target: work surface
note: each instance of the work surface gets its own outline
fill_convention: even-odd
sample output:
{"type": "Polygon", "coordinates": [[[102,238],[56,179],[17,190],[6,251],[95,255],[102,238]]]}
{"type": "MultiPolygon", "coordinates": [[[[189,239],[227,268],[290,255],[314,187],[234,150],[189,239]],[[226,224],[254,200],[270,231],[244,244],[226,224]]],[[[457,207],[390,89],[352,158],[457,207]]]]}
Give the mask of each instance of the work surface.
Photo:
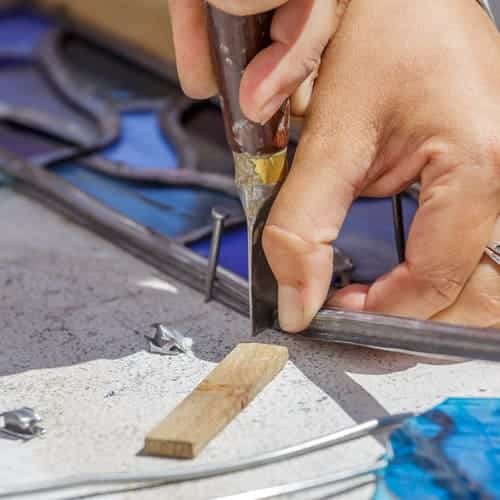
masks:
{"type": "MultiPolygon", "coordinates": [[[[26,444],[0,439],[0,482],[2,488],[71,474],[151,470],[157,472],[176,468],[179,462],[140,456],[145,433],[196,386],[199,381],[238,343],[248,340],[248,320],[217,304],[204,304],[202,297],[113,246],[33,202],[5,188],[0,190],[0,311],[1,333],[0,364],[0,411],[31,405],[43,416],[47,434],[26,444]],[[153,333],[152,324],[160,322],[173,326],[194,339],[194,356],[163,357],[149,353],[144,335],[153,333]]],[[[272,333],[259,337],[260,342],[280,343],[289,347],[291,360],[285,369],[243,413],[213,441],[194,463],[205,463],[251,455],[315,437],[370,418],[396,412],[425,410],[448,396],[500,396],[500,367],[489,363],[440,361],[347,346],[325,345],[272,333]]],[[[133,498],[206,499],[319,475],[370,461],[384,450],[377,440],[369,438],[280,464],[212,480],[111,495],[104,498],[133,498]]],[[[349,494],[355,498],[369,498],[374,489],[368,488],[349,494]]]]}

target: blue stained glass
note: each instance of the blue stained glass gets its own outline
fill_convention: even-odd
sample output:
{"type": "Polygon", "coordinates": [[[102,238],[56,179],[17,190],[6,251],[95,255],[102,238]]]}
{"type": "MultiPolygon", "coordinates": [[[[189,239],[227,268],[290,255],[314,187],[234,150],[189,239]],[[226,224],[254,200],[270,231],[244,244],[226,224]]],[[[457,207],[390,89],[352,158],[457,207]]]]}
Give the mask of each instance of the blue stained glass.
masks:
{"type": "MultiPolygon", "coordinates": [[[[376,199],[360,198],[352,205],[335,244],[351,258],[355,265],[353,276],[355,282],[369,283],[388,272],[398,264],[398,260],[393,225],[391,199],[376,199]]],[[[406,194],[403,198],[403,208],[407,235],[417,207],[417,202],[406,194]]]]}
{"type": "MultiPolygon", "coordinates": [[[[356,201],[350,211],[344,224],[336,244],[341,249],[352,259],[355,265],[352,281],[368,283],[391,270],[398,263],[397,258],[394,234],[392,223],[392,208],[390,199],[368,199],[364,198],[356,201]]],[[[223,237],[220,253],[220,262],[222,266],[245,278],[248,278],[247,263],[247,238],[245,226],[226,230],[223,237]]],[[[417,202],[408,196],[404,196],[404,209],[406,229],[408,230],[417,207],[417,202]]],[[[210,250],[210,237],[189,245],[195,252],[206,257],[210,250]]]]}
{"type": "MultiPolygon", "coordinates": [[[[247,244],[247,233],[246,226],[243,225],[239,227],[229,228],[224,231],[220,252],[219,262],[221,266],[248,280],[248,266],[247,261],[248,257],[247,244]]],[[[189,245],[192,250],[198,254],[208,258],[210,250],[210,238],[205,238],[189,245]]]]}
{"type": "Polygon", "coordinates": [[[118,162],[124,162],[131,167],[138,169],[153,168],[157,169],[164,168],[176,168],[178,165],[177,157],[173,146],[166,141],[160,129],[156,112],[148,111],[141,112],[136,111],[132,112],[124,112],[121,116],[121,136],[119,141],[107,148],[103,155],[107,159],[118,162]]]}
{"type": "Polygon", "coordinates": [[[389,464],[384,473],[375,495],[375,500],[397,499],[437,499],[450,500],[455,499],[472,500],[500,498],[500,399],[483,399],[451,398],[432,410],[408,421],[391,435],[390,442],[392,451],[389,464]]]}
{"type": "Polygon", "coordinates": [[[114,210],[124,215],[139,224],[165,236],[172,237],[181,237],[192,231],[196,231],[205,228],[212,226],[211,209],[215,206],[226,208],[229,212],[234,213],[240,208],[239,201],[220,193],[206,190],[161,186],[150,184],[116,179],[75,164],[70,163],[52,167],[52,171],[56,173],[72,184],[114,210]]]}

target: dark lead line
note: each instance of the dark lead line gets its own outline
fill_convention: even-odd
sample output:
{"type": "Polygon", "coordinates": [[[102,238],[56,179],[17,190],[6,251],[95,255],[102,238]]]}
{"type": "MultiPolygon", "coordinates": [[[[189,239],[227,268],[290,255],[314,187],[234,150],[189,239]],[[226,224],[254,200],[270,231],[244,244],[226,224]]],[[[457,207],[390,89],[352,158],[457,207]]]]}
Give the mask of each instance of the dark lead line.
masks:
{"type": "Polygon", "coordinates": [[[404,221],[402,205],[402,196],[403,195],[399,194],[392,197],[393,220],[396,244],[398,255],[399,262],[401,263],[405,261],[406,240],[405,238],[404,221]]]}
{"type": "Polygon", "coordinates": [[[205,302],[209,302],[212,298],[212,293],[217,270],[220,252],[220,248],[221,240],[224,228],[224,223],[228,216],[228,214],[221,212],[215,208],[212,209],[213,225],[213,231],[210,250],[207,275],[205,289],[205,302]]]}

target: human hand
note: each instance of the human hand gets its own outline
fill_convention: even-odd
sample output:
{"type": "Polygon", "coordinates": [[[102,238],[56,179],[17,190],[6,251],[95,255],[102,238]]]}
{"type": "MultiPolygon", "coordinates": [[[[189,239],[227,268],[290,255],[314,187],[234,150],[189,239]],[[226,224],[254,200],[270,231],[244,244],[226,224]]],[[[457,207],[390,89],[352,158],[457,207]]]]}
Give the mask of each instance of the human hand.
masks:
{"type": "MultiPolygon", "coordinates": [[[[436,315],[432,319],[443,322],[448,322],[471,326],[478,326],[495,328],[500,329],[500,267],[485,255],[466,284],[460,295],[452,306],[436,315]]],[[[492,241],[500,242],[500,216],[494,229],[492,241]]]]}
{"type": "Polygon", "coordinates": [[[379,197],[393,195],[417,179],[421,181],[420,205],[410,231],[405,262],[369,287],[353,285],[336,294],[332,304],[351,309],[488,326],[500,324],[500,270],[482,257],[487,243],[493,236],[495,224],[500,211],[500,43],[496,28],[474,0],[457,0],[406,2],[386,0],[356,0],[348,8],[337,33],[325,53],[293,167],[273,206],[264,234],[264,249],[279,284],[279,315],[282,329],[292,332],[304,330],[326,299],[332,276],[332,246],[352,202],[359,195],[379,197]]]}
{"type": "MultiPolygon", "coordinates": [[[[314,82],[324,49],[333,35],[350,0],[209,0],[212,5],[235,15],[247,15],[276,9],[271,28],[272,45],[262,52],[249,64],[242,78],[240,94],[241,108],[248,118],[257,123],[265,123],[273,116],[287,98],[291,97],[291,112],[296,115],[302,114],[308,106],[314,82]]],[[[217,87],[211,62],[203,0],[169,0],[178,71],[181,83],[186,94],[194,98],[207,98],[217,94],[217,87]]]]}

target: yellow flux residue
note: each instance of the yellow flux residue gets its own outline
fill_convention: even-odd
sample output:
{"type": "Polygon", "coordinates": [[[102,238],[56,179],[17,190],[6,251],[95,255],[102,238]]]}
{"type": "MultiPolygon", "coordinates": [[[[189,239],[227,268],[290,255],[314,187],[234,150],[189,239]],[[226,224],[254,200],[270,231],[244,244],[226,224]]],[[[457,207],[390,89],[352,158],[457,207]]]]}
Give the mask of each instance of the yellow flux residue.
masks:
{"type": "Polygon", "coordinates": [[[269,156],[265,157],[254,157],[252,160],[255,166],[255,172],[259,177],[263,185],[275,184],[281,181],[286,169],[286,150],[269,156]]]}

